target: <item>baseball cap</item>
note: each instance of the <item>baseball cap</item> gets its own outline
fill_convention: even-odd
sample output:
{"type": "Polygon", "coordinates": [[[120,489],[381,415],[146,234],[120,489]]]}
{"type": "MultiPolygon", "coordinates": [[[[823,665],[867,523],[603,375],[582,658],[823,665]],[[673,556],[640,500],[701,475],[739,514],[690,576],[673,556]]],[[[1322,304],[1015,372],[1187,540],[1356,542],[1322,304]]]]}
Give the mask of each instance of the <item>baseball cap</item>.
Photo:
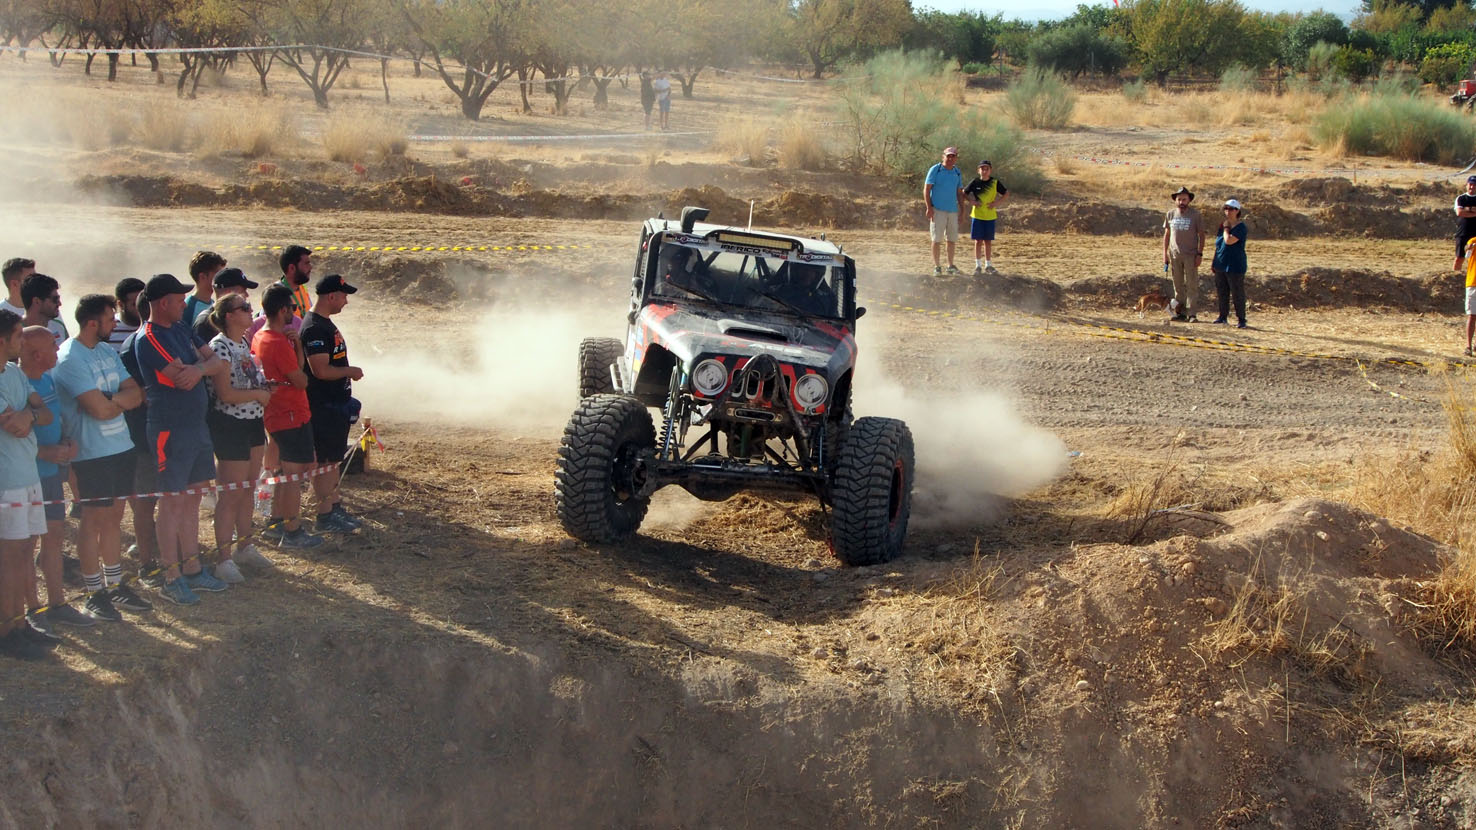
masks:
{"type": "Polygon", "coordinates": [[[152,302],[174,294],[187,294],[193,291],[193,287],[184,284],[171,274],[159,274],[154,276],[146,283],[143,294],[145,300],[152,302]]]}
{"type": "Polygon", "coordinates": [[[249,289],[256,289],[260,285],[246,277],[241,269],[235,268],[224,268],[213,277],[213,286],[217,289],[232,287],[243,287],[249,289]]]}
{"type": "Polygon", "coordinates": [[[958,153],[958,148],[951,146],[944,148],[944,155],[952,155],[956,156],[958,153]]]}
{"type": "Polygon", "coordinates": [[[979,167],[986,166],[992,166],[992,162],[988,160],[981,160],[978,165],[979,167]]]}
{"type": "Polygon", "coordinates": [[[1223,206],[1240,210],[1242,209],[1241,203],[1237,200],[1232,198],[1226,201],[1223,206]]]}
{"type": "Polygon", "coordinates": [[[1476,175],[1472,175],[1468,177],[1466,181],[1469,183],[1474,182],[1476,182],[1476,175]]]}
{"type": "Polygon", "coordinates": [[[331,274],[319,280],[316,286],[316,293],[320,295],[342,291],[347,294],[351,294],[356,293],[357,288],[345,282],[341,275],[331,274]]]}

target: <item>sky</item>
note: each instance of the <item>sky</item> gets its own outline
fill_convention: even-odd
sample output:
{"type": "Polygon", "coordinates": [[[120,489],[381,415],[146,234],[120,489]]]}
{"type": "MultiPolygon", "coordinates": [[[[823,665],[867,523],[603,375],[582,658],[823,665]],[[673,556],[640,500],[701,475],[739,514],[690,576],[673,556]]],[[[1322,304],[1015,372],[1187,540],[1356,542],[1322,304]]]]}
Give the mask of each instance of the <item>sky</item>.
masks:
{"type": "MultiPolygon", "coordinates": [[[[1029,5],[1005,0],[914,0],[913,8],[933,8],[948,12],[962,11],[981,12],[990,15],[1000,13],[1006,19],[1038,20],[1043,19],[1056,19],[1068,16],[1074,12],[1077,4],[1086,0],[1039,0],[1029,5]]],[[[1242,4],[1250,9],[1273,12],[1310,12],[1320,9],[1334,13],[1348,21],[1356,14],[1361,4],[1360,0],[1330,0],[1316,5],[1288,0],[1242,0],[1242,4]]]]}

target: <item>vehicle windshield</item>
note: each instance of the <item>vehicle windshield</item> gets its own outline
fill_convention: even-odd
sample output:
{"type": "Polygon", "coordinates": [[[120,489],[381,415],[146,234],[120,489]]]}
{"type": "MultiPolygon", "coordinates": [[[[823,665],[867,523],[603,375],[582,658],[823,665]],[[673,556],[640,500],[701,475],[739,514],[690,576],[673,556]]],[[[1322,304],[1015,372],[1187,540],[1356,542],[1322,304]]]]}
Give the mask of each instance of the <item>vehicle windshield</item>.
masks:
{"type": "Polygon", "coordinates": [[[653,289],[654,295],[672,298],[696,297],[727,305],[766,311],[775,311],[830,318],[843,318],[845,309],[844,265],[787,261],[782,255],[766,256],[708,249],[671,242],[662,245],[658,259],[657,280],[653,289]]]}

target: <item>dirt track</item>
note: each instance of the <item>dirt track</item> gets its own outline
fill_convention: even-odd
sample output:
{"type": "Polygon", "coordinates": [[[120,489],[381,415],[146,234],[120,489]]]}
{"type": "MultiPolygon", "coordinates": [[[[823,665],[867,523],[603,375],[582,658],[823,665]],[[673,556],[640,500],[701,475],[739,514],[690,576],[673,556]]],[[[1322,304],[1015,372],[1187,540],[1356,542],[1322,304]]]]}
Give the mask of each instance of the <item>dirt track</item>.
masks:
{"type": "MultiPolygon", "coordinates": [[[[1250,331],[1164,325],[1126,310],[1145,272],[1141,238],[1012,235],[1005,271],[1034,295],[1057,297],[1048,317],[1014,314],[991,292],[906,275],[921,257],[916,233],[843,234],[867,268],[860,412],[905,414],[925,456],[980,462],[920,470],[918,519],[905,558],[887,567],[842,570],[829,557],[816,504],[742,497],[712,508],[665,493],[639,542],[617,549],[588,549],[565,538],[552,513],[552,458],[572,397],[573,333],[618,333],[631,244],[627,222],[579,222],[578,249],[554,252],[321,254],[319,269],[364,276],[342,325],[367,378],[359,387],[390,448],[348,492],[373,527],[306,557],[280,555],[281,571],[177,613],[173,608],[77,636],[58,662],[5,682],[4,742],[27,755],[5,790],[0,822],[140,825],[334,822],[650,826],[1259,826],[1398,825],[1417,806],[1437,827],[1469,823],[1472,785],[1449,760],[1471,749],[1472,736],[1420,726],[1435,706],[1469,707],[1469,681],[1457,662],[1433,659],[1400,621],[1398,598],[1437,567],[1436,546],[1324,501],[1281,501],[1332,484],[1368,454],[1434,443],[1443,420],[1439,406],[1373,392],[1349,357],[1442,360],[1452,357],[1456,318],[1334,302],[1321,309],[1256,307],[1250,331]],[[1296,646],[1258,646],[1270,611],[1251,603],[1242,622],[1250,641],[1221,649],[1248,581],[1308,597],[1296,646]],[[1164,474],[1201,516],[1168,515],[1146,522],[1110,507],[1128,491],[1164,474]],[[1335,356],[1316,359],[1129,341],[1080,321],[1335,356]],[[1064,476],[1007,501],[982,494],[1018,468],[1062,464],[1064,476]],[[547,387],[520,404],[518,382],[531,373],[547,387]],[[1063,274],[1106,282],[1076,294],[1063,274]],[[942,319],[925,311],[965,312],[979,319],[942,319]]],[[[21,234],[65,222],[98,234],[35,254],[73,273],[151,271],[199,245],[306,239],[296,212],[113,209],[33,213],[21,234]],[[107,239],[132,239],[121,263],[107,239]]],[[[353,212],[313,214],[312,235],[325,244],[548,244],[550,219],[496,220],[353,212]]],[[[1253,261],[1354,269],[1399,243],[1314,240],[1253,248],[1253,261]]],[[[1404,395],[1438,402],[1446,380],[1430,371],[1373,363],[1369,378],[1404,395]]],[[[1446,253],[1411,244],[1392,272],[1413,279],[1437,269],[1446,253]]],[[[228,251],[235,261],[267,274],[270,254],[228,251]]]]}

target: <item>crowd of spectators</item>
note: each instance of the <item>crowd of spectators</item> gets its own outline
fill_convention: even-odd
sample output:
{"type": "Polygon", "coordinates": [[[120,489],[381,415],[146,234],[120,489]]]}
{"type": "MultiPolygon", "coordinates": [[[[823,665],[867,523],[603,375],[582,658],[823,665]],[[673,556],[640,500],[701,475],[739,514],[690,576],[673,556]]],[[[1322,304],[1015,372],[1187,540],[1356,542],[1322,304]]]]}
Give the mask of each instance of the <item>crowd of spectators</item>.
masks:
{"type": "Polygon", "coordinates": [[[0,656],[42,660],[61,639],[60,626],[86,627],[153,610],[147,588],[180,606],[197,604],[200,592],[220,592],[246,579],[242,569],[262,571],[274,566],[255,542],[307,549],[324,543],[324,533],[354,533],[362,522],[343,507],[338,485],[358,407],[350,385],[364,374],[348,362],[346,342],[333,320],[357,289],[335,273],[311,284],[312,252],[297,245],[286,247],[279,261],[283,277],[262,291],[260,314],[253,314],[250,292],[260,286],[215,252],[199,251],[187,265],[192,285],[167,274],[120,280],[112,294],[84,294],[74,305],[75,334],[63,323],[61,286],[29,259],[15,258],[4,263],[5,300],[0,301],[0,591],[0,656]],[[265,527],[255,529],[252,495],[265,474],[310,477],[317,510],[310,527],[301,514],[303,485],[298,479],[275,485],[265,527]],[[126,576],[122,540],[125,507],[132,514],[136,576],[126,576]],[[203,494],[214,491],[212,544],[202,545],[199,529],[203,494]],[[65,554],[67,488],[78,520],[75,558],[65,554]],[[63,588],[71,577],[86,590],[74,608],[63,588]]]}

